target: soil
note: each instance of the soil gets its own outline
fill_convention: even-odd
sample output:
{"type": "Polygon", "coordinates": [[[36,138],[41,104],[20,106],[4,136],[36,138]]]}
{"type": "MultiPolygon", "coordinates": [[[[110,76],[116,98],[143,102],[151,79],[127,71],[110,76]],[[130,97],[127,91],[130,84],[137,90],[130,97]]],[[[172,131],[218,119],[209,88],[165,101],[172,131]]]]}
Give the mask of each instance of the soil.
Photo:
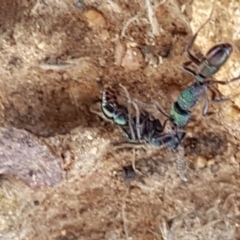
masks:
{"type": "MultiPolygon", "coordinates": [[[[181,91],[193,82],[193,77],[182,70],[182,64],[188,60],[185,49],[190,39],[209,16],[213,3],[206,0],[185,1],[181,0],[102,1],[38,0],[2,0],[0,7],[0,73],[0,117],[1,129],[17,129],[38,147],[35,154],[36,159],[34,164],[41,166],[39,187],[35,187],[26,175],[30,167],[29,159],[24,155],[12,155],[11,171],[5,171],[7,164],[1,158],[0,207],[0,240],[15,239],[95,240],[104,239],[108,240],[189,239],[240,239],[240,221],[239,217],[240,205],[239,187],[240,137],[240,81],[218,87],[221,93],[231,100],[221,104],[210,104],[212,115],[203,118],[201,113],[203,104],[199,103],[192,111],[191,120],[185,129],[187,134],[184,144],[187,182],[183,182],[179,176],[175,166],[178,153],[165,148],[142,148],[132,147],[116,148],[114,144],[123,138],[117,126],[104,120],[91,110],[97,109],[103,87],[110,86],[115,89],[126,106],[127,102],[119,84],[125,86],[132,97],[147,103],[157,102],[167,112],[181,91]],[[51,174],[46,177],[53,186],[45,185],[44,164],[51,159],[55,162],[49,166],[51,174]],[[44,157],[41,162],[37,156],[39,150],[44,157]],[[62,180],[59,176],[60,164],[62,169],[62,180]]],[[[240,75],[239,51],[240,47],[240,13],[238,0],[215,0],[213,14],[210,21],[200,32],[194,44],[193,52],[200,59],[213,46],[221,42],[227,42],[233,45],[233,51],[228,61],[216,75],[216,79],[226,80],[240,75]]],[[[2,134],[1,151],[7,151],[2,145],[6,143],[2,134]]],[[[162,115],[153,110],[153,114],[163,121],[162,115]]],[[[14,146],[8,142],[8,149],[14,150],[14,146]]]]}

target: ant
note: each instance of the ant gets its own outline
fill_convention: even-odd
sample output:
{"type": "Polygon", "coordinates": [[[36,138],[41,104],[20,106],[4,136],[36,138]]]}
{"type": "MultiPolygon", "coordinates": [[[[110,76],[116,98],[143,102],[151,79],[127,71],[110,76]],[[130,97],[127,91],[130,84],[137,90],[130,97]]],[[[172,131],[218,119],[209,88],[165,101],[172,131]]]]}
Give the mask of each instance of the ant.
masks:
{"type": "Polygon", "coordinates": [[[210,21],[213,12],[213,8],[210,15],[208,18],[197,31],[190,40],[186,47],[186,50],[185,50],[190,61],[186,62],[182,65],[184,71],[193,76],[195,80],[192,84],[183,90],[179,95],[176,101],[172,104],[169,115],[162,111],[160,107],[156,104],[144,104],[137,100],[133,100],[140,105],[144,105],[150,107],[154,107],[158,109],[165,117],[173,123],[175,127],[182,127],[186,126],[190,118],[191,114],[191,109],[196,106],[199,101],[204,98],[205,102],[202,111],[202,115],[204,116],[208,115],[209,101],[207,96],[207,92],[210,91],[212,95],[211,100],[218,103],[224,102],[230,100],[227,98],[217,98],[216,96],[221,94],[217,88],[212,88],[217,84],[226,85],[235,81],[240,80],[240,76],[231,79],[226,81],[222,81],[216,80],[212,77],[225,63],[229,58],[232,51],[232,45],[228,43],[224,43],[220,44],[214,46],[210,49],[202,60],[197,59],[190,51],[190,50],[196,39],[201,29],[210,21]],[[192,63],[197,66],[197,72],[194,71],[187,66],[192,63]]]}
{"type": "MultiPolygon", "coordinates": [[[[153,146],[158,147],[162,145],[167,145],[170,149],[175,150],[179,145],[184,137],[186,133],[183,131],[172,132],[168,133],[164,133],[165,123],[163,126],[159,119],[154,118],[151,114],[144,110],[143,109],[139,110],[135,102],[131,101],[136,110],[136,116],[132,117],[130,107],[127,108],[119,104],[115,93],[112,89],[106,88],[102,94],[102,101],[101,105],[102,111],[107,118],[112,120],[119,127],[123,134],[130,142],[137,143],[141,143],[145,142],[153,146]]],[[[129,94],[125,87],[121,86],[124,90],[126,94],[129,100],[129,94]]]]}
{"type": "Polygon", "coordinates": [[[216,99],[217,94],[221,94],[217,88],[213,89],[212,87],[217,84],[226,85],[232,82],[239,80],[240,76],[231,79],[226,81],[221,81],[213,79],[212,77],[226,62],[230,56],[232,51],[232,45],[228,43],[224,43],[218,44],[212,47],[207,53],[204,58],[200,60],[195,57],[190,51],[190,50],[196,39],[201,29],[210,21],[213,12],[213,8],[211,13],[208,19],[207,19],[193,36],[186,47],[186,52],[188,57],[191,61],[185,62],[182,66],[184,71],[193,76],[194,76],[195,82],[181,92],[176,102],[174,102],[171,108],[170,113],[170,119],[176,126],[180,127],[184,127],[190,119],[190,109],[194,107],[202,98],[206,98],[202,112],[202,116],[207,116],[209,105],[209,101],[207,97],[207,91],[210,91],[212,95],[211,100],[219,103],[224,102],[230,100],[227,98],[216,99]],[[187,66],[192,63],[197,66],[197,72],[194,71],[187,66]]]}

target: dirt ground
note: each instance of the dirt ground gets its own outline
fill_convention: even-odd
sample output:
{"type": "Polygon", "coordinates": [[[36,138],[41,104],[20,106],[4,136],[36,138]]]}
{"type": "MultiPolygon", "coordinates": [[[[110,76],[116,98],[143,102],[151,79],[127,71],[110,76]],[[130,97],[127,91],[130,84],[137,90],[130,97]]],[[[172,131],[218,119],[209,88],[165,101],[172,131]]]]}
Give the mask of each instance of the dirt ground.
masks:
{"type": "MultiPolygon", "coordinates": [[[[224,96],[230,97],[231,101],[223,104],[215,104],[210,107],[214,114],[208,117],[201,116],[201,103],[192,113],[192,119],[186,128],[187,136],[184,142],[186,159],[189,166],[187,172],[188,182],[184,182],[180,179],[175,166],[177,154],[167,149],[135,149],[131,148],[115,149],[112,144],[122,139],[119,129],[90,111],[100,99],[102,87],[109,85],[119,91],[119,96],[124,96],[119,84],[126,86],[132,97],[148,103],[155,101],[159,103],[165,111],[169,111],[171,103],[175,101],[180,91],[192,82],[193,78],[182,70],[181,65],[188,60],[184,52],[186,45],[193,34],[207,18],[213,5],[210,1],[158,0],[115,1],[109,0],[97,1],[91,0],[74,2],[70,0],[2,0],[0,7],[0,48],[0,90],[0,118],[2,127],[13,127],[29,131],[51,150],[53,154],[61,159],[61,165],[63,169],[62,180],[57,187],[30,188],[25,183],[6,174],[1,176],[0,189],[0,240],[13,239],[98,240],[102,239],[111,240],[129,239],[136,240],[212,239],[225,240],[240,239],[240,197],[239,193],[240,131],[240,82],[218,87],[224,96]],[[129,168],[135,160],[136,174],[129,168]]],[[[240,27],[240,2],[236,0],[216,0],[214,12],[211,20],[200,33],[195,43],[194,51],[199,58],[214,45],[221,42],[230,42],[233,46],[233,54],[216,76],[217,79],[224,80],[240,75],[240,27]]]]}

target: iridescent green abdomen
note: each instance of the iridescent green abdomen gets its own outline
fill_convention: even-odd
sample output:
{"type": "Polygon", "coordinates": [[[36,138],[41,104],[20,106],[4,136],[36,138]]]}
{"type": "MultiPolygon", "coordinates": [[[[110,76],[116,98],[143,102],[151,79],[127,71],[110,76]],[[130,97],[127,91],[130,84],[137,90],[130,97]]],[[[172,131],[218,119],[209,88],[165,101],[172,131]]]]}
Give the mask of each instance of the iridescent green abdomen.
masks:
{"type": "Polygon", "coordinates": [[[171,109],[170,114],[171,121],[177,126],[180,127],[184,127],[186,125],[190,118],[190,113],[184,110],[179,106],[178,102],[176,102],[172,105],[171,109]]]}
{"type": "Polygon", "coordinates": [[[188,111],[196,105],[199,100],[203,97],[206,90],[206,86],[204,86],[198,83],[195,83],[193,84],[184,90],[182,91],[177,100],[177,101],[179,105],[182,110],[188,111]]]}

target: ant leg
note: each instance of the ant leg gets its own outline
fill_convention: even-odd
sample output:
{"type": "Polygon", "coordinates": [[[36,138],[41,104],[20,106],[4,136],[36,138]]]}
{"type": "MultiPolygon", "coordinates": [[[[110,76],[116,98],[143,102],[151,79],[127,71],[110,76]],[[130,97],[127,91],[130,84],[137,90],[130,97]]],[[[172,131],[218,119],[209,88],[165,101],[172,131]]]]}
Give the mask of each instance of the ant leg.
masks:
{"type": "Polygon", "coordinates": [[[132,124],[132,120],[131,107],[131,103],[132,103],[129,92],[127,91],[126,87],[125,87],[121,84],[120,83],[120,87],[122,87],[125,93],[126,97],[128,100],[128,121],[131,134],[132,141],[133,140],[135,141],[136,139],[134,131],[132,124]]]}
{"type": "Polygon", "coordinates": [[[240,76],[239,76],[235,78],[233,78],[231,79],[226,81],[226,84],[228,84],[232,82],[240,80],[240,76]]]}
{"type": "MultiPolygon", "coordinates": [[[[209,116],[215,113],[213,112],[208,112],[209,106],[209,99],[205,91],[205,96],[204,100],[205,100],[204,106],[202,110],[202,115],[205,116],[209,116]]],[[[216,94],[216,93],[213,89],[209,88],[210,91],[212,95],[211,97],[211,101],[218,102],[219,104],[221,100],[222,102],[226,100],[225,99],[215,100],[216,94]]],[[[217,92],[221,94],[217,88],[216,90],[217,92]]]]}
{"type": "Polygon", "coordinates": [[[162,132],[163,132],[165,128],[168,121],[170,121],[170,119],[166,119],[163,124],[162,128],[162,132]]]}
{"type": "Polygon", "coordinates": [[[182,64],[182,66],[183,70],[194,77],[196,76],[196,74],[193,70],[188,67],[188,65],[189,65],[193,62],[189,61],[182,64]]]}
{"type": "Polygon", "coordinates": [[[205,26],[210,20],[212,16],[214,8],[214,4],[213,2],[213,6],[210,14],[206,21],[204,22],[193,36],[190,40],[185,49],[186,52],[188,57],[191,61],[197,65],[200,65],[201,62],[190,52],[190,50],[195,41],[196,38],[198,34],[205,26]]]}
{"type": "Polygon", "coordinates": [[[154,103],[156,109],[166,117],[170,120],[170,116],[163,111],[159,106],[157,103],[154,103]]]}
{"type": "Polygon", "coordinates": [[[209,102],[207,95],[205,95],[205,101],[204,106],[202,111],[202,115],[205,116],[208,114],[209,102]]]}
{"type": "Polygon", "coordinates": [[[136,99],[131,99],[138,104],[138,105],[143,107],[144,108],[152,108],[156,109],[162,114],[169,119],[170,119],[170,116],[163,111],[156,102],[150,104],[144,103],[136,99]]]}
{"type": "Polygon", "coordinates": [[[205,96],[205,103],[202,111],[202,115],[205,116],[209,116],[215,113],[213,112],[208,112],[209,106],[209,100],[207,96],[205,96]]]}
{"type": "Polygon", "coordinates": [[[118,125],[117,125],[119,129],[123,136],[129,140],[130,142],[132,140],[131,137],[127,131],[127,130],[122,127],[118,125]]]}
{"type": "Polygon", "coordinates": [[[218,103],[222,103],[226,102],[230,100],[229,98],[225,98],[221,97],[217,99],[217,95],[221,95],[222,96],[221,92],[216,88],[214,90],[210,88],[210,91],[212,95],[211,100],[214,102],[218,103]]]}
{"type": "Polygon", "coordinates": [[[125,139],[119,142],[118,140],[117,142],[113,143],[114,146],[118,146],[115,148],[124,148],[128,146],[128,147],[133,146],[140,146],[144,145],[145,142],[143,141],[136,140],[132,140],[130,134],[123,128],[119,126],[118,126],[120,131],[124,137],[125,138],[129,139],[127,141],[127,143],[125,139]]]}
{"type": "Polygon", "coordinates": [[[102,111],[101,109],[101,105],[100,101],[98,102],[97,102],[89,107],[89,111],[94,114],[95,114],[104,120],[108,122],[113,123],[113,121],[105,116],[102,111]]]}
{"type": "Polygon", "coordinates": [[[211,83],[215,83],[223,85],[226,85],[233,82],[240,80],[240,76],[239,76],[235,78],[234,78],[224,81],[212,79],[210,81],[211,83]]]}

